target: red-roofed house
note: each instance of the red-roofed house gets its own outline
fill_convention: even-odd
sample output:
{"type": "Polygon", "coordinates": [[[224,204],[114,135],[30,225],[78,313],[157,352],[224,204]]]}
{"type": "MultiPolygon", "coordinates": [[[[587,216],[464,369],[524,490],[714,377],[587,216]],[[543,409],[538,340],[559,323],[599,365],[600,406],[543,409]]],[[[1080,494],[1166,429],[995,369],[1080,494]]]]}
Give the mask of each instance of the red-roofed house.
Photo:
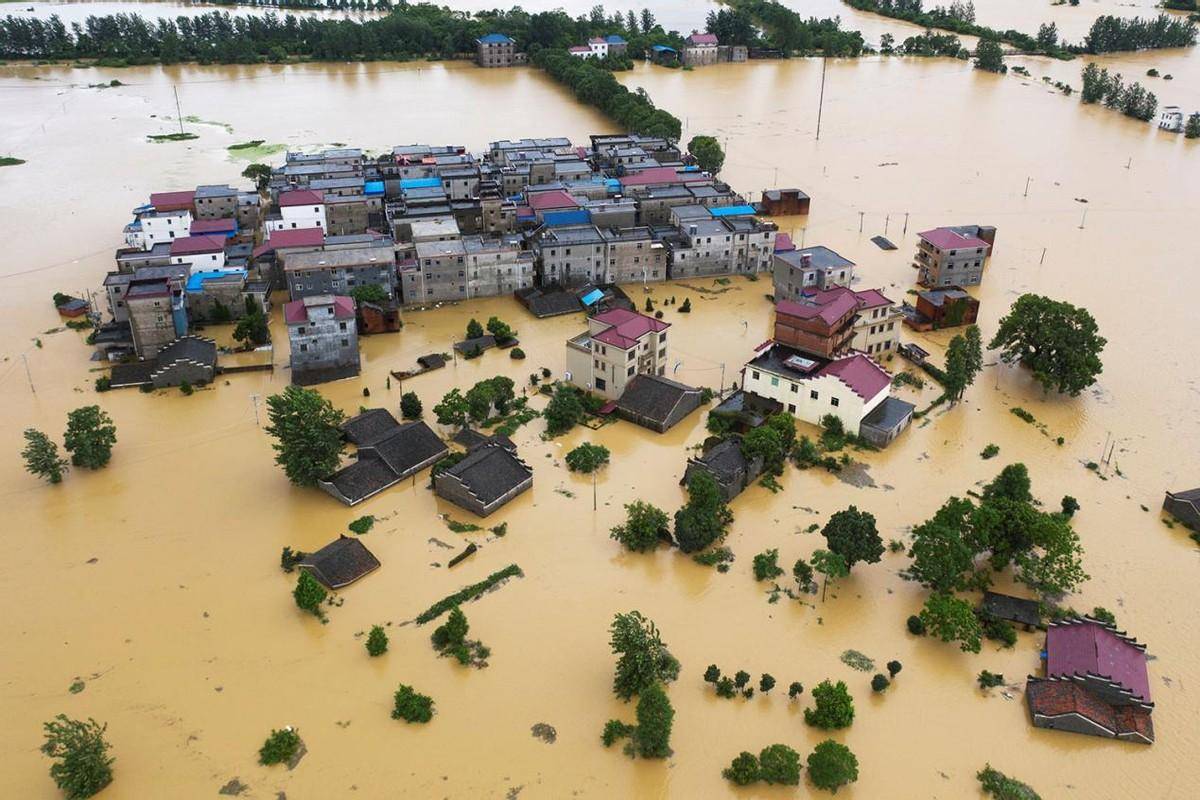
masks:
{"type": "Polygon", "coordinates": [[[284,318],[288,328],[292,382],[298,385],[306,385],[358,375],[360,367],[354,302],[350,297],[326,294],[310,296],[284,304],[284,318]]]}
{"type": "Polygon", "coordinates": [[[592,50],[589,46],[583,45],[568,47],[568,53],[574,57],[583,58],[590,58],[593,54],[592,50]]]}
{"type": "Polygon", "coordinates": [[[313,228],[327,229],[326,208],[324,196],[321,192],[312,190],[293,190],[280,193],[277,202],[278,211],[269,215],[264,223],[268,233],[279,230],[313,228]]]}
{"type": "Polygon", "coordinates": [[[685,45],[683,49],[683,63],[688,66],[697,66],[717,63],[720,57],[719,39],[715,34],[694,32],[685,39],[685,45]]]}
{"type": "Polygon", "coordinates": [[[613,400],[619,399],[632,379],[639,374],[664,376],[667,362],[667,330],[670,324],[626,309],[611,309],[589,318],[587,331],[567,341],[567,381],[613,400]]]}
{"type": "Polygon", "coordinates": [[[942,227],[918,233],[918,247],[913,266],[919,271],[918,282],[930,287],[947,286],[968,286],[980,284],[987,259],[991,254],[996,232],[994,227],[972,225],[968,226],[942,227]]]}
{"type": "Polygon", "coordinates": [[[195,190],[186,191],[159,192],[150,194],[150,203],[157,212],[182,211],[192,212],[194,203],[195,190]]]}
{"type": "Polygon", "coordinates": [[[195,269],[211,269],[224,266],[225,260],[224,249],[227,243],[225,235],[194,235],[175,239],[171,242],[170,253],[170,263],[175,265],[190,264],[195,269]]]}
{"type": "Polygon", "coordinates": [[[775,341],[801,351],[825,358],[829,358],[847,349],[854,335],[854,328],[858,315],[858,306],[853,291],[847,290],[843,292],[829,292],[827,297],[812,301],[804,299],[800,301],[782,300],[776,306],[774,337],[775,341]]]}
{"type": "MultiPolygon", "coordinates": [[[[899,346],[899,331],[903,321],[903,314],[893,302],[876,289],[856,290],[840,286],[834,286],[826,290],[806,289],[797,301],[782,301],[776,309],[783,308],[786,302],[789,308],[809,306],[821,309],[822,319],[826,319],[836,312],[843,312],[847,303],[854,302],[858,311],[851,321],[851,338],[842,343],[870,355],[895,352],[899,346]]],[[[787,337],[790,331],[786,324],[781,338],[779,310],[777,310],[776,327],[776,340],[806,350],[804,342],[787,337]]]]}
{"type": "Polygon", "coordinates": [[[191,222],[189,232],[191,236],[214,235],[228,238],[234,236],[237,232],[237,221],[232,218],[207,218],[205,219],[195,219],[191,222]]]}
{"type": "Polygon", "coordinates": [[[622,176],[619,180],[622,186],[626,188],[651,188],[663,186],[678,185],[698,183],[712,183],[712,178],[700,172],[682,172],[673,167],[654,167],[622,176]]]}
{"type": "Polygon", "coordinates": [[[565,190],[551,190],[545,191],[529,192],[527,196],[528,206],[536,213],[543,213],[547,211],[571,209],[575,209],[580,207],[579,203],[565,190]]]}
{"type": "Polygon", "coordinates": [[[776,253],[796,251],[796,247],[790,234],[783,232],[779,232],[776,237],[774,251],[776,253]]]}
{"type": "Polygon", "coordinates": [[[314,227],[312,228],[284,229],[271,232],[266,242],[254,250],[254,257],[258,258],[269,253],[276,252],[290,248],[313,249],[323,246],[325,232],[320,228],[314,227]]]}
{"type": "Polygon", "coordinates": [[[1046,633],[1046,678],[1029,677],[1026,694],[1034,726],[1141,742],[1151,744],[1154,738],[1150,716],[1154,706],[1151,701],[1144,646],[1105,623],[1086,617],[1051,623],[1046,633]]]}

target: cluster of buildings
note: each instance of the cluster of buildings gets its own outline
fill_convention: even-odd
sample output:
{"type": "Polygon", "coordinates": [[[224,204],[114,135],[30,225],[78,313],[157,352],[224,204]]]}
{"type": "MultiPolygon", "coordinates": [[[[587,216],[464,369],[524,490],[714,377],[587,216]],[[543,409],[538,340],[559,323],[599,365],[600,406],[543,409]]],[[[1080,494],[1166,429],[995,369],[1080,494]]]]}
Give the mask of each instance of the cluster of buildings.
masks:
{"type": "Polygon", "coordinates": [[[570,47],[568,51],[572,56],[580,58],[587,58],[604,59],[610,57],[622,57],[627,54],[628,43],[623,37],[614,34],[602,37],[593,37],[588,40],[587,44],[570,47]]]}

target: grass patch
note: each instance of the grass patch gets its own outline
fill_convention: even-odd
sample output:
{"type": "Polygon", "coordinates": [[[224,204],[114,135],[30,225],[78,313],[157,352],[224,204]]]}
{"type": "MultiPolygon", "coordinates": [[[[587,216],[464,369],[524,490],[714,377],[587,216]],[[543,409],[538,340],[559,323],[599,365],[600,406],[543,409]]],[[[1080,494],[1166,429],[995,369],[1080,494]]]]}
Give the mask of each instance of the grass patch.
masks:
{"type": "Polygon", "coordinates": [[[259,147],[264,144],[265,140],[257,139],[231,145],[226,149],[234,151],[259,147]]]}
{"type": "Polygon", "coordinates": [[[232,145],[227,148],[230,156],[240,160],[246,160],[255,162],[264,161],[270,157],[286,150],[286,144],[272,144],[266,143],[261,140],[250,140],[252,141],[232,145]]]}
{"type": "Polygon", "coordinates": [[[457,592],[438,601],[416,617],[416,621],[418,625],[426,623],[440,616],[454,607],[479,598],[485,593],[501,582],[511,577],[523,576],[523,572],[518,565],[512,564],[507,567],[490,575],[482,581],[465,587],[457,592]]]}
{"type": "Polygon", "coordinates": [[[12,157],[0,157],[0,167],[7,166],[14,166],[26,163],[23,159],[12,157]]]}
{"type": "Polygon", "coordinates": [[[1041,800],[1040,795],[1031,787],[992,768],[987,764],[976,776],[984,793],[998,800],[1041,800]]]}
{"type": "Polygon", "coordinates": [[[350,531],[358,535],[363,535],[369,532],[375,523],[375,517],[372,515],[366,515],[349,523],[348,527],[350,531]]]}
{"type": "Polygon", "coordinates": [[[462,522],[446,517],[445,522],[447,526],[452,532],[459,533],[468,533],[482,530],[481,527],[472,523],[462,522]]]}
{"type": "Polygon", "coordinates": [[[148,140],[156,143],[182,141],[198,139],[198,135],[193,133],[172,133],[170,134],[165,134],[147,135],[148,140]]]}
{"type": "Polygon", "coordinates": [[[841,661],[853,669],[864,672],[868,672],[874,669],[875,665],[873,659],[856,650],[850,649],[843,652],[840,657],[841,661]]]}
{"type": "Polygon", "coordinates": [[[1027,423],[1033,424],[1037,421],[1033,414],[1020,407],[1010,407],[1010,412],[1027,423]]]}

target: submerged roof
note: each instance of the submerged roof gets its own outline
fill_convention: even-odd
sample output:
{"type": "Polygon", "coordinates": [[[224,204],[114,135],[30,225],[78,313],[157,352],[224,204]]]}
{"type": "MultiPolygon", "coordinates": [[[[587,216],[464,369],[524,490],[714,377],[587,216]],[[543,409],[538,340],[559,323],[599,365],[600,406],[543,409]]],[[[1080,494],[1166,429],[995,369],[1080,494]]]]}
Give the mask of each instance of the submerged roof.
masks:
{"type": "Polygon", "coordinates": [[[967,234],[958,229],[951,227],[941,227],[917,233],[918,236],[940,250],[948,250],[964,248],[986,248],[990,246],[987,242],[976,236],[967,234]]]}
{"type": "Polygon", "coordinates": [[[1145,702],[1151,700],[1146,662],[1145,647],[1102,622],[1088,618],[1077,618],[1059,623],[1052,623],[1047,632],[1047,677],[1060,677],[1094,675],[1109,679],[1145,702]]]}
{"type": "Polygon", "coordinates": [[[337,589],[352,583],[380,567],[380,562],[359,539],[343,536],[303,559],[298,566],[311,572],[316,579],[330,589],[337,589]]]}
{"type": "Polygon", "coordinates": [[[691,395],[697,406],[700,392],[695,388],[655,375],[639,374],[632,379],[615,405],[629,413],[652,420],[660,424],[665,424],[681,403],[691,395]]]}
{"type": "Polygon", "coordinates": [[[476,447],[461,461],[446,470],[445,474],[455,476],[484,506],[494,502],[532,477],[532,471],[519,457],[500,442],[489,442],[476,447]]]}
{"type": "MultiPolygon", "coordinates": [[[[1151,712],[1146,708],[1134,705],[1114,705],[1106,702],[1082,686],[1070,681],[1063,680],[1030,678],[1026,685],[1027,701],[1035,723],[1042,722],[1052,723],[1055,719],[1072,715],[1080,716],[1102,729],[1108,735],[1116,738],[1140,740],[1146,743],[1154,742],[1154,734],[1151,712]]],[[[1043,727],[1056,727],[1051,724],[1043,727]]]]}

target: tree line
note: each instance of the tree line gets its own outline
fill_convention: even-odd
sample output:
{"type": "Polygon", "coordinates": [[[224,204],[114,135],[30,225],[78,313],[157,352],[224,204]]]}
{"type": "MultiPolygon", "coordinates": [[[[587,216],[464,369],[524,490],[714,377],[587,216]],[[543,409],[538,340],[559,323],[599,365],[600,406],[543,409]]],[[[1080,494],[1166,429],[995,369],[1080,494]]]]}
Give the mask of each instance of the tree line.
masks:
{"type": "Polygon", "coordinates": [[[1120,73],[1111,73],[1106,69],[1101,69],[1094,63],[1089,63],[1082,72],[1083,87],[1081,93],[1081,101],[1086,104],[1102,103],[1105,107],[1120,111],[1127,116],[1146,121],[1152,120],[1156,115],[1158,104],[1157,95],[1145,89],[1140,83],[1134,82],[1126,86],[1120,73]]]}
{"type": "Polygon", "coordinates": [[[475,53],[476,39],[490,32],[503,32],[515,40],[519,50],[562,49],[593,36],[617,34],[629,40],[629,54],[638,56],[653,43],[682,44],[682,39],[662,31],[651,13],[606,16],[599,5],[588,15],[573,18],[561,10],[531,13],[519,8],[470,14],[425,3],[399,5],[386,15],[368,20],[331,19],[272,13],[237,17],[217,11],[192,17],[150,20],[135,14],[94,15],[68,26],[55,14],[46,19],[10,16],[0,18],[0,59],[96,59],[115,64],[178,63],[241,63],[278,62],[293,58],[343,61],[457,57],[475,53]]]}
{"type": "Polygon", "coordinates": [[[845,56],[856,57],[869,50],[859,31],[841,30],[839,18],[804,18],[793,10],[773,0],[724,0],[723,4],[729,8],[709,16],[709,32],[716,34],[723,44],[744,44],[748,46],[763,46],[782,51],[785,55],[821,53],[828,56],[845,56]],[[756,28],[761,30],[761,34],[750,32],[756,28]]]}

